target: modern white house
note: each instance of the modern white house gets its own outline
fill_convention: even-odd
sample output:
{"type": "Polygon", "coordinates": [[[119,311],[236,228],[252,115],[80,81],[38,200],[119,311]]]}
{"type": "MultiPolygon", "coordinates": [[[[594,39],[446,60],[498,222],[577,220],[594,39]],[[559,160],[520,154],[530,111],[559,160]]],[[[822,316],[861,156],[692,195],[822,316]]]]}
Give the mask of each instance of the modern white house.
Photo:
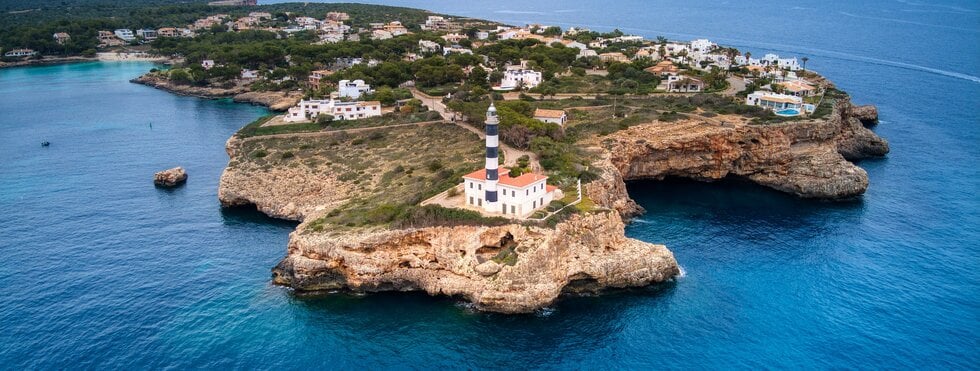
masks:
{"type": "Polygon", "coordinates": [[[373,91],[368,83],[367,85],[363,80],[358,79],[356,80],[339,80],[338,87],[337,97],[344,98],[359,99],[362,94],[370,93],[373,91]]]}
{"type": "Polygon", "coordinates": [[[675,74],[669,74],[666,80],[661,83],[665,86],[665,90],[669,92],[701,92],[704,88],[704,82],[701,80],[691,76],[675,74]]]}
{"type": "Polygon", "coordinates": [[[707,39],[698,39],[690,41],[690,44],[692,51],[707,52],[714,48],[714,47],[718,45],[714,43],[707,39]]]}
{"type": "Polygon", "coordinates": [[[325,100],[302,100],[295,106],[289,109],[283,119],[288,122],[304,122],[316,119],[319,114],[327,114],[333,116],[335,120],[355,120],[363,118],[382,116],[381,102],[373,101],[343,102],[335,99],[327,99],[325,100]]]}
{"type": "Polygon", "coordinates": [[[443,55],[448,55],[452,53],[467,54],[473,54],[472,50],[458,45],[451,45],[453,46],[443,48],[443,55]]]}
{"type": "Polygon", "coordinates": [[[576,57],[577,58],[581,58],[598,57],[598,53],[594,50],[590,49],[581,49],[576,57]]]}
{"type": "Polygon", "coordinates": [[[540,121],[550,123],[554,123],[563,126],[567,120],[567,115],[564,110],[560,110],[540,109],[541,108],[535,110],[533,118],[540,121]]]}
{"type": "Polygon", "coordinates": [[[495,107],[491,105],[487,112],[486,129],[486,149],[485,168],[473,172],[463,176],[464,198],[463,207],[477,209],[489,214],[498,215],[514,218],[525,218],[545,207],[556,198],[561,198],[561,191],[556,187],[547,185],[548,176],[532,173],[525,173],[516,177],[511,177],[507,171],[499,175],[498,162],[498,120],[495,107]]]}
{"type": "Polygon", "coordinates": [[[4,57],[21,57],[32,56],[37,55],[37,52],[31,49],[14,49],[4,53],[4,57]]]}
{"type": "Polygon", "coordinates": [[[809,104],[804,104],[802,98],[794,95],[781,94],[765,91],[757,91],[750,94],[746,98],[746,105],[758,106],[768,110],[774,111],[777,115],[784,116],[797,116],[801,115],[805,112],[812,112],[815,107],[809,104]]]}
{"type": "Polygon", "coordinates": [[[114,30],[114,35],[118,38],[125,41],[131,41],[135,40],[135,37],[133,31],[129,29],[118,29],[114,30]]]}
{"type": "Polygon", "coordinates": [[[215,61],[210,59],[206,59],[201,62],[202,69],[203,68],[206,70],[208,70],[216,66],[215,61]]]}
{"type": "Polygon", "coordinates": [[[440,44],[433,41],[427,40],[419,40],[418,44],[420,52],[425,53],[429,53],[438,52],[442,47],[440,44]]]}
{"type": "Polygon", "coordinates": [[[762,59],[750,58],[746,58],[743,56],[736,56],[735,61],[736,65],[759,66],[772,66],[781,69],[787,69],[791,71],[796,71],[801,69],[797,58],[781,58],[776,54],[769,53],[765,55],[762,59]]]}
{"type": "Polygon", "coordinates": [[[528,88],[526,89],[534,88],[542,82],[542,73],[528,69],[509,69],[504,72],[504,76],[501,81],[500,85],[493,87],[494,90],[503,91],[508,91],[516,89],[519,87],[528,88]]]}
{"type": "Polygon", "coordinates": [[[240,76],[242,80],[253,80],[258,78],[258,71],[256,70],[246,69],[242,69],[241,72],[240,76]]]}
{"type": "Polygon", "coordinates": [[[146,41],[150,41],[155,40],[158,36],[157,31],[153,29],[140,29],[136,31],[136,35],[146,41]]]}

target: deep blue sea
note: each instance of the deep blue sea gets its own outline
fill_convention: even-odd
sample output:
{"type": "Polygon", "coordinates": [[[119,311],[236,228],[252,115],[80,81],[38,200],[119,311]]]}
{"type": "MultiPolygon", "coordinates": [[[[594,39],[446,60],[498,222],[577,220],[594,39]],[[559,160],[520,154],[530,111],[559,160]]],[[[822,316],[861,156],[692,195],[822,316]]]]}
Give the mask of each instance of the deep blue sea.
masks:
{"type": "Polygon", "coordinates": [[[768,51],[811,57],[808,66],[832,78],[859,103],[877,103],[883,120],[875,130],[891,142],[892,153],[885,159],[862,161],[872,184],[863,199],[840,203],[804,201],[752,185],[674,181],[632,183],[629,192],[650,212],[627,227],[631,237],[670,246],[686,273],[674,284],[590,298],[570,299],[536,315],[513,316],[473,313],[452,300],[415,294],[340,295],[301,299],[270,283],[270,269],[285,253],[285,244],[294,224],[267,218],[252,210],[221,210],[216,195],[219,175],[226,162],[224,141],[239,127],[267,111],[254,106],[176,96],[127,82],[153,66],[145,63],[93,63],[0,70],[0,368],[345,368],[723,369],[790,368],[976,369],[980,363],[980,48],[980,5],[974,1],[662,1],[514,1],[475,2],[406,0],[383,2],[514,23],[538,22],[606,30],[618,25],[625,32],[684,39],[705,37],[761,55],[768,51]],[[179,164],[189,170],[187,186],[169,192],[152,187],[152,173],[179,164]]]}

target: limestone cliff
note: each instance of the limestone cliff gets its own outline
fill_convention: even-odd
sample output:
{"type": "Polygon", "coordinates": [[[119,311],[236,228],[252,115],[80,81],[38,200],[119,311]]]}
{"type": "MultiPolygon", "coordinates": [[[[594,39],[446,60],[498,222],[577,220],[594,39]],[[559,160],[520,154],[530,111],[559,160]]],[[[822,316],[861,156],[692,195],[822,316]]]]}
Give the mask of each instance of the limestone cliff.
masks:
{"type": "Polygon", "coordinates": [[[862,125],[862,120],[871,121],[866,109],[862,109],[862,118],[854,117],[849,102],[838,102],[829,118],[768,125],[756,125],[718,120],[694,119],[673,123],[657,123],[635,126],[602,138],[600,145],[610,152],[610,160],[626,180],[680,177],[704,181],[712,181],[730,177],[738,177],[804,198],[841,199],[862,195],[868,187],[868,177],[865,171],[848,161],[874,156],[882,156],[888,152],[888,143],[862,125]]]}
{"type": "Polygon", "coordinates": [[[303,291],[338,290],[371,291],[424,291],[429,294],[462,298],[474,304],[477,309],[505,313],[526,313],[551,304],[563,293],[597,293],[604,289],[642,286],[666,281],[680,273],[672,254],[664,246],[651,244],[625,237],[623,220],[613,211],[574,216],[551,229],[514,224],[494,227],[465,226],[334,234],[308,232],[304,223],[291,235],[287,255],[273,271],[275,282],[303,291]],[[510,240],[516,255],[513,265],[493,260],[510,240]]]}

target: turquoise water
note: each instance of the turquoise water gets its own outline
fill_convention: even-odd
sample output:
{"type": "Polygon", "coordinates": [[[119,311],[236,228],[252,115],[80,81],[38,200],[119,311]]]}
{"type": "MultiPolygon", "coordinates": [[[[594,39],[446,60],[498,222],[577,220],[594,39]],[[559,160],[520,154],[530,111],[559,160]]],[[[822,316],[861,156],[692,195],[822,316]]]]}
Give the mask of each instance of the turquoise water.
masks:
{"type": "Polygon", "coordinates": [[[781,110],[776,112],[777,115],[790,116],[796,116],[800,114],[799,110],[793,109],[787,109],[785,110],[781,110]]]}
{"type": "Polygon", "coordinates": [[[806,2],[787,10],[800,14],[788,28],[784,3],[762,2],[744,10],[742,3],[670,2],[652,7],[630,0],[598,8],[581,1],[467,3],[398,1],[394,3],[513,22],[565,22],[599,26],[616,24],[648,36],[707,37],[749,48],[757,55],[772,50],[810,56],[809,66],[833,78],[860,103],[878,103],[883,121],[875,131],[890,140],[893,152],[885,159],[862,161],[872,185],[862,200],[840,203],[804,201],[747,184],[704,184],[680,181],[632,183],[629,191],[649,212],[628,227],[629,236],[670,246],[687,274],[672,285],[569,300],[533,316],[509,316],[473,313],[449,299],[410,294],[297,298],[269,283],[270,269],[283,255],[291,225],[248,210],[221,211],[216,198],[217,180],[225,163],[224,142],[239,126],[266,112],[259,107],[176,96],[126,82],[152,67],[141,63],[97,63],[0,70],[0,307],[0,368],[423,368],[836,368],[908,368],[975,369],[980,362],[980,255],[980,147],[979,10],[974,2],[926,4],[907,2],[806,2]],[[179,164],[191,175],[187,186],[168,192],[152,187],[152,172],[179,164]]]}

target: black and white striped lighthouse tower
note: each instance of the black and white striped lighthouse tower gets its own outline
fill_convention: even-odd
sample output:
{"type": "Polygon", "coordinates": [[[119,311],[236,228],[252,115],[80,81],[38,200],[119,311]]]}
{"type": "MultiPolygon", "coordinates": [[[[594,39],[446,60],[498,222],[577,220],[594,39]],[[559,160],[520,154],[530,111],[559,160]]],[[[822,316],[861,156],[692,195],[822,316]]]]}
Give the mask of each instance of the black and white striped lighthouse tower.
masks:
{"type": "Polygon", "coordinates": [[[486,128],[486,157],[485,170],[486,174],[485,191],[485,200],[484,209],[489,212],[498,212],[498,195],[497,191],[498,175],[498,119],[495,107],[492,102],[487,112],[487,116],[485,124],[486,128]]]}

